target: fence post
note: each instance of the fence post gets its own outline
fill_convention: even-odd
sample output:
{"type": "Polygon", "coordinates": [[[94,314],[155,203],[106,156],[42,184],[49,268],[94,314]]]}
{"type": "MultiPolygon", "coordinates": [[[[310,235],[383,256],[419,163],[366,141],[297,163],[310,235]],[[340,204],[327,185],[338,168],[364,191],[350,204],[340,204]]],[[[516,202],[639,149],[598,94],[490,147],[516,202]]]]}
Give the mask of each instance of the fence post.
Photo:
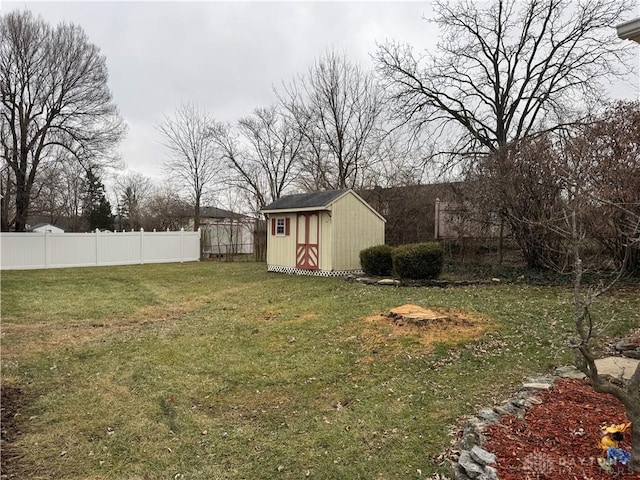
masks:
{"type": "Polygon", "coordinates": [[[440,231],[440,199],[436,198],[435,202],[434,229],[434,239],[437,240],[439,239],[440,231]]]}
{"type": "Polygon", "coordinates": [[[45,231],[45,269],[51,268],[50,267],[50,252],[51,250],[50,245],[50,241],[49,237],[50,233],[49,231],[45,231]]]}
{"type": "Polygon", "coordinates": [[[184,227],[180,229],[181,246],[180,263],[183,263],[184,255],[184,227]]]}
{"type": "Polygon", "coordinates": [[[95,254],[96,252],[95,260],[96,266],[99,266],[99,234],[100,232],[98,228],[96,228],[95,233],[95,254]]]}
{"type": "Polygon", "coordinates": [[[144,227],[143,229],[141,226],[139,236],[140,234],[140,264],[144,264],[144,227]]]}

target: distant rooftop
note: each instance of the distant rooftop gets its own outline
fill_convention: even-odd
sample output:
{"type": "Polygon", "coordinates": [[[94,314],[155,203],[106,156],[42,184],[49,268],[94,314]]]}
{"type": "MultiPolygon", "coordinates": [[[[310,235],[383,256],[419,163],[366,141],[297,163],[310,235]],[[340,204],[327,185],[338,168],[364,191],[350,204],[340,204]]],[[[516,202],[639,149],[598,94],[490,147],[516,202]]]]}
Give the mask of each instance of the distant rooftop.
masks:
{"type": "Polygon", "coordinates": [[[640,43],[640,18],[636,18],[616,26],[617,32],[618,37],[622,39],[626,39],[634,41],[640,43]]]}

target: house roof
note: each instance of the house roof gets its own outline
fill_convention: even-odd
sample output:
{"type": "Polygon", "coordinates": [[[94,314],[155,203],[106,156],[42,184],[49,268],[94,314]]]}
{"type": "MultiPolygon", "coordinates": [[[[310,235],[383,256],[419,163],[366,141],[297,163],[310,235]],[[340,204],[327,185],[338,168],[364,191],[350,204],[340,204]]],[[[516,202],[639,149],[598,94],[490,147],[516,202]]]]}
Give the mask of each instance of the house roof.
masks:
{"type": "MultiPolygon", "coordinates": [[[[45,223],[41,222],[36,224],[31,227],[33,229],[42,227],[47,226],[56,226],[49,223],[45,223]]],[[[60,227],[55,227],[58,228],[60,227]]]]}
{"type": "Polygon", "coordinates": [[[30,227],[32,231],[36,230],[37,229],[45,227],[48,228],[52,228],[64,232],[64,229],[60,227],[47,222],[48,223],[40,222],[30,227]]]}
{"type": "Polygon", "coordinates": [[[200,208],[200,214],[201,218],[216,218],[220,219],[225,218],[249,218],[248,216],[238,213],[215,207],[205,206],[200,208]]]}
{"type": "Polygon", "coordinates": [[[640,43],[640,18],[636,18],[616,26],[617,32],[618,37],[622,39],[628,39],[640,43]]]}
{"type": "Polygon", "coordinates": [[[265,207],[261,211],[265,213],[288,210],[309,210],[326,208],[333,202],[348,192],[350,189],[340,189],[338,190],[332,190],[308,193],[289,195],[281,197],[265,207]]]}

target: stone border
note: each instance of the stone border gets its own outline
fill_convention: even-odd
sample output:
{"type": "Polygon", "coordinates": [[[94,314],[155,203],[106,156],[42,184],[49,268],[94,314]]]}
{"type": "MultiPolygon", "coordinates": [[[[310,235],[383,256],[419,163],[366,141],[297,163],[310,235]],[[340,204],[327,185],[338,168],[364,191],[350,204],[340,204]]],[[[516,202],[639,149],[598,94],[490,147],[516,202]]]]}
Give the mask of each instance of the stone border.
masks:
{"type": "Polygon", "coordinates": [[[406,279],[402,280],[388,277],[371,277],[359,276],[356,274],[350,274],[345,277],[345,281],[369,285],[391,286],[414,287],[438,287],[442,288],[453,287],[460,287],[476,285],[493,285],[503,283],[514,283],[512,282],[505,282],[498,278],[493,278],[489,280],[461,280],[457,281],[441,280],[410,280],[406,279]]]}
{"type": "Polygon", "coordinates": [[[573,366],[564,366],[556,369],[553,375],[527,378],[520,391],[512,398],[497,406],[482,409],[474,416],[468,419],[461,431],[460,439],[455,443],[460,452],[457,457],[451,460],[455,480],[498,480],[497,470],[491,466],[496,460],[495,455],[483,449],[486,438],[483,434],[484,427],[498,423],[502,416],[509,415],[524,418],[528,409],[535,404],[540,404],[541,400],[534,394],[538,391],[551,389],[557,378],[582,378],[586,377],[573,366]]]}

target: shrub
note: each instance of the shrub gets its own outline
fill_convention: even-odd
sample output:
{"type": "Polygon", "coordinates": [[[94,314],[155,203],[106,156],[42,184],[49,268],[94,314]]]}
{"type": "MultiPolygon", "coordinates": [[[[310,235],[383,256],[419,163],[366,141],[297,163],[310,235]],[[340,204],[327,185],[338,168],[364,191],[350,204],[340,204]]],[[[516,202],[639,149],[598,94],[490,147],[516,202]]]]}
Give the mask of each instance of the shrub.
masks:
{"type": "Polygon", "coordinates": [[[424,243],[403,245],[396,248],[393,253],[392,257],[394,273],[401,278],[412,279],[435,279],[440,275],[443,265],[443,249],[439,243],[432,242],[430,243],[424,243]]]}
{"type": "Polygon", "coordinates": [[[360,262],[362,270],[368,275],[387,276],[391,274],[393,269],[392,256],[393,248],[387,245],[377,245],[360,251],[360,262]]]}

